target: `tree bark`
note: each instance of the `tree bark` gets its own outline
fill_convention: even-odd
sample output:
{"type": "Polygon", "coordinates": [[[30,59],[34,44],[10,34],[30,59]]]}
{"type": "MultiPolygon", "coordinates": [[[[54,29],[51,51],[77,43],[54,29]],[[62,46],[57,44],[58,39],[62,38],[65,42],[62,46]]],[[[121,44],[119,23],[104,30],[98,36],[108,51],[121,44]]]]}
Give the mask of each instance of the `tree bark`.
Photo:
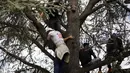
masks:
{"type": "Polygon", "coordinates": [[[68,40],[67,43],[68,48],[69,46],[70,52],[70,60],[68,68],[69,66],[68,70],[69,69],[68,71],[70,71],[66,73],[79,73],[77,71],[79,67],[79,53],[78,55],[79,49],[79,38],[80,30],[79,26],[80,24],[79,20],[78,5],[78,0],[69,0],[70,8],[71,6],[70,11],[69,9],[67,13],[68,23],[68,31],[67,29],[68,35],[71,35],[75,38],[71,40],[68,40]]]}

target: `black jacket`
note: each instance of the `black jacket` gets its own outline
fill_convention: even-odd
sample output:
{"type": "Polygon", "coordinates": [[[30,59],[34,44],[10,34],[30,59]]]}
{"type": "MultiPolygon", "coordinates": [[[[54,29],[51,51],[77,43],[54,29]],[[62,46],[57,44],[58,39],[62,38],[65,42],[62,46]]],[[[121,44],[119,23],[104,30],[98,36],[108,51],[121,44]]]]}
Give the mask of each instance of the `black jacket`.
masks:
{"type": "Polygon", "coordinates": [[[115,52],[119,50],[119,52],[123,51],[123,47],[122,40],[120,38],[116,37],[115,39],[111,38],[110,37],[107,43],[107,53],[110,53],[115,52]]]}
{"type": "Polygon", "coordinates": [[[91,55],[95,56],[93,57],[96,58],[96,56],[93,51],[92,49],[81,49],[79,52],[79,58],[81,62],[82,67],[83,66],[87,64],[92,60],[91,55]]]}

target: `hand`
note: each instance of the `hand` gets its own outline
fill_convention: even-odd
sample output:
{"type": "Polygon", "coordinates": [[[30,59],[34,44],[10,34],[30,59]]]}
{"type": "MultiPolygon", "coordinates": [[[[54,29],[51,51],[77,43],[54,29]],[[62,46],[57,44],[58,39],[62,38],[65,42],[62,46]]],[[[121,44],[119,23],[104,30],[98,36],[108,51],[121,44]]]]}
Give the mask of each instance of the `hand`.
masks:
{"type": "Polygon", "coordinates": [[[42,18],[44,14],[42,13],[44,12],[40,13],[40,15],[42,18]]]}
{"type": "Polygon", "coordinates": [[[73,39],[74,38],[71,34],[69,37],[69,38],[73,39]]]}

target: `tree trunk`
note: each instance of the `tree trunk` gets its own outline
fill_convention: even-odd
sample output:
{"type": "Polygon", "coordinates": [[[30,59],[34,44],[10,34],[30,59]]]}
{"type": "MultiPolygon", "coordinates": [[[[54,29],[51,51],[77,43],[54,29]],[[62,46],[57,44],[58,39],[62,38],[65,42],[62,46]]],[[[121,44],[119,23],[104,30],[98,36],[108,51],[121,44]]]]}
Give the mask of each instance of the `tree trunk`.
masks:
{"type": "Polygon", "coordinates": [[[68,40],[67,43],[68,48],[69,46],[70,52],[70,61],[68,66],[69,68],[68,67],[69,71],[68,69],[69,72],[66,73],[78,73],[78,71],[77,71],[79,68],[79,39],[80,29],[79,25],[80,25],[79,19],[78,6],[78,0],[69,0],[69,3],[71,7],[70,11],[69,9],[67,13],[68,19],[68,31],[67,29],[68,35],[71,35],[75,38],[71,40],[68,40]]]}

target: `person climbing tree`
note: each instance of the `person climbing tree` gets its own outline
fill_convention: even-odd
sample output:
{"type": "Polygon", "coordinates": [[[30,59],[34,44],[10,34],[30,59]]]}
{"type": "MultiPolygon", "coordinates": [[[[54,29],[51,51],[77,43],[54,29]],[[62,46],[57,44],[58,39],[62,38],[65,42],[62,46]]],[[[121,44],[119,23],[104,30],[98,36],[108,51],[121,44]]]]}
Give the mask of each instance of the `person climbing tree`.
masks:
{"type": "Polygon", "coordinates": [[[64,64],[69,62],[70,53],[68,47],[67,47],[65,42],[63,42],[69,39],[72,39],[74,37],[70,36],[69,36],[65,38],[63,38],[61,33],[60,32],[55,30],[51,28],[47,28],[49,29],[46,29],[47,34],[47,38],[48,40],[52,40],[55,45],[56,45],[55,54],[56,58],[55,56],[54,67],[54,73],[61,73],[64,71],[62,70],[63,68],[62,69],[63,65],[64,64]]]}
{"type": "MultiPolygon", "coordinates": [[[[89,46],[89,43],[85,43],[83,44],[84,48],[82,49],[80,49],[79,53],[79,57],[81,64],[83,68],[87,66],[88,66],[88,65],[92,60],[91,55],[96,59],[97,58],[93,51],[89,46]]],[[[89,73],[88,71],[87,73],[89,73]]]]}
{"type": "MultiPolygon", "coordinates": [[[[111,35],[111,36],[108,40],[106,47],[107,49],[107,53],[106,58],[113,57],[115,57],[119,55],[122,55],[123,47],[123,46],[121,38],[118,37],[120,36],[115,33],[114,33],[112,34],[111,35]]],[[[112,71],[111,64],[108,64],[108,73],[112,73],[112,71]]],[[[122,60],[122,58],[118,58],[118,64],[120,64],[122,60]]]]}
{"type": "Polygon", "coordinates": [[[108,56],[112,56],[116,54],[114,53],[121,53],[123,50],[123,46],[121,38],[118,38],[120,37],[116,35],[118,34],[113,33],[110,38],[109,38],[106,46],[107,48],[107,54],[108,56]]]}

